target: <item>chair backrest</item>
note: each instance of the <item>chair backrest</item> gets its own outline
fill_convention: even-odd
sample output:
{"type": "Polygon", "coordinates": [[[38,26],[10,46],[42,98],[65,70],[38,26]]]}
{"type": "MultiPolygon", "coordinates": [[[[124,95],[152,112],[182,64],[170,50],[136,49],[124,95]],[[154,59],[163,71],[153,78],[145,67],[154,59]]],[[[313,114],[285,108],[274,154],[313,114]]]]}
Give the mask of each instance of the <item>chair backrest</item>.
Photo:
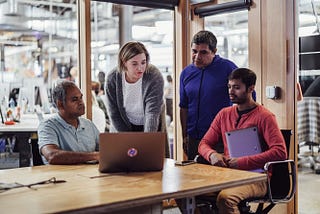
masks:
{"type": "Polygon", "coordinates": [[[294,162],[292,160],[288,160],[280,163],[279,162],[276,164],[272,165],[272,175],[270,180],[270,184],[269,197],[273,203],[278,203],[282,201],[286,201],[290,200],[295,192],[296,175],[294,162]]]}
{"type": "Polygon", "coordinates": [[[292,133],[292,130],[290,129],[281,129],[281,132],[284,138],[287,152],[289,158],[290,149],[290,145],[292,133]]]}
{"type": "Polygon", "coordinates": [[[285,160],[285,161],[278,162],[280,161],[273,162],[269,162],[268,164],[270,169],[272,168],[272,175],[270,179],[269,185],[269,189],[268,194],[269,198],[272,203],[279,203],[281,202],[290,201],[292,197],[293,197],[296,191],[296,170],[295,165],[293,160],[285,160]]]}
{"type": "MultiPolygon", "coordinates": [[[[272,169],[272,175],[269,183],[270,187],[269,192],[269,197],[273,203],[278,203],[281,201],[286,200],[284,201],[290,200],[293,196],[295,192],[296,180],[296,170],[295,165],[293,160],[289,160],[280,162],[278,161],[268,163],[266,167],[272,169]]],[[[288,129],[282,129],[281,131],[284,138],[288,155],[289,157],[290,147],[290,141],[292,133],[292,130],[288,129]]]]}
{"type": "Polygon", "coordinates": [[[38,141],[38,139],[31,139],[30,143],[30,147],[31,151],[33,164],[32,164],[33,166],[44,165],[44,164],[41,157],[39,150],[38,141]]]}

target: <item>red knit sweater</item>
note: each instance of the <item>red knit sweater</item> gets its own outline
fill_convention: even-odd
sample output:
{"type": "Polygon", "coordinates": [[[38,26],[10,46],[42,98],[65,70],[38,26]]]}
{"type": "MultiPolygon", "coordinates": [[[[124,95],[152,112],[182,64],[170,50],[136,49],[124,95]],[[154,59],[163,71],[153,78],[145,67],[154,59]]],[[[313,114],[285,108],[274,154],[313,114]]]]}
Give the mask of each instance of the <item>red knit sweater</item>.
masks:
{"type": "Polygon", "coordinates": [[[236,123],[239,116],[237,112],[237,105],[224,108],[216,116],[205,135],[200,142],[198,150],[201,155],[210,162],[209,158],[211,154],[216,151],[212,149],[222,136],[224,147],[224,154],[229,158],[229,153],[226,141],[225,132],[254,126],[258,127],[258,132],[260,136],[266,142],[267,149],[261,153],[256,155],[240,157],[237,162],[239,169],[247,170],[251,170],[263,167],[266,162],[280,160],[284,160],[287,158],[287,154],[284,139],[278,126],[276,120],[275,115],[262,106],[260,105],[248,113],[242,115],[237,125],[236,123]]]}

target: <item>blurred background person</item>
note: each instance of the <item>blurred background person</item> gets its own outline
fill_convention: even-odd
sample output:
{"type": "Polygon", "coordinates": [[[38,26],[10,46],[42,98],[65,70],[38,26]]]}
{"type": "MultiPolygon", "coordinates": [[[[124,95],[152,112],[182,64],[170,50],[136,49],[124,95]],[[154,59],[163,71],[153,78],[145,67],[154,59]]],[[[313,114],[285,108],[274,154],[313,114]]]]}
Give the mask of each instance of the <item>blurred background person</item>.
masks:
{"type": "Polygon", "coordinates": [[[102,133],[106,131],[106,118],[105,113],[99,106],[94,91],[92,91],[92,121],[98,129],[100,133],[102,133]]]}
{"type": "Polygon", "coordinates": [[[165,84],[165,88],[164,95],[166,103],[166,113],[170,118],[170,123],[173,119],[173,82],[171,74],[166,76],[167,83],[165,84]]]}
{"type": "Polygon", "coordinates": [[[91,85],[92,87],[92,92],[93,92],[92,96],[94,96],[93,100],[94,98],[93,105],[95,101],[96,106],[97,106],[102,110],[104,114],[105,124],[105,131],[107,131],[108,132],[110,127],[110,123],[107,108],[105,102],[102,100],[107,98],[102,98],[102,95],[105,93],[101,90],[101,86],[99,82],[94,81],[93,80],[91,85]]]}
{"type": "Polygon", "coordinates": [[[100,84],[100,89],[101,93],[105,94],[104,93],[105,81],[105,72],[101,71],[98,73],[98,80],[100,84]]]}

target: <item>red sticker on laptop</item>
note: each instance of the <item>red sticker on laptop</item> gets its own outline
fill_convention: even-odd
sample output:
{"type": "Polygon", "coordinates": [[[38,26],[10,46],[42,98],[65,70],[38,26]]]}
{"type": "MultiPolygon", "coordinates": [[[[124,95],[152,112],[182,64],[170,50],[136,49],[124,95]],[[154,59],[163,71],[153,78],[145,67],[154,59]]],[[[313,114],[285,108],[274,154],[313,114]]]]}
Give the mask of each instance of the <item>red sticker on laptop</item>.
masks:
{"type": "Polygon", "coordinates": [[[129,157],[133,157],[137,156],[138,152],[138,150],[134,148],[129,148],[127,152],[127,154],[129,157]]]}

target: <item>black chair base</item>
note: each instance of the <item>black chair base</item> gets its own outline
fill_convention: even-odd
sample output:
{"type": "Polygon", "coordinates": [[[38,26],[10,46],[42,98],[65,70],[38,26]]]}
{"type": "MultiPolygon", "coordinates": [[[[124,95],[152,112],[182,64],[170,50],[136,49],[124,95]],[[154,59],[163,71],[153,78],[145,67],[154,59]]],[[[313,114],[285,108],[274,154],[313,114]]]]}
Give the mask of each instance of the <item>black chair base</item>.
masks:
{"type": "Polygon", "coordinates": [[[271,209],[276,205],[272,203],[265,207],[264,208],[265,203],[259,203],[255,211],[252,210],[250,204],[250,200],[244,200],[246,201],[242,201],[239,205],[239,209],[241,214],[265,214],[269,213],[271,209]]]}

